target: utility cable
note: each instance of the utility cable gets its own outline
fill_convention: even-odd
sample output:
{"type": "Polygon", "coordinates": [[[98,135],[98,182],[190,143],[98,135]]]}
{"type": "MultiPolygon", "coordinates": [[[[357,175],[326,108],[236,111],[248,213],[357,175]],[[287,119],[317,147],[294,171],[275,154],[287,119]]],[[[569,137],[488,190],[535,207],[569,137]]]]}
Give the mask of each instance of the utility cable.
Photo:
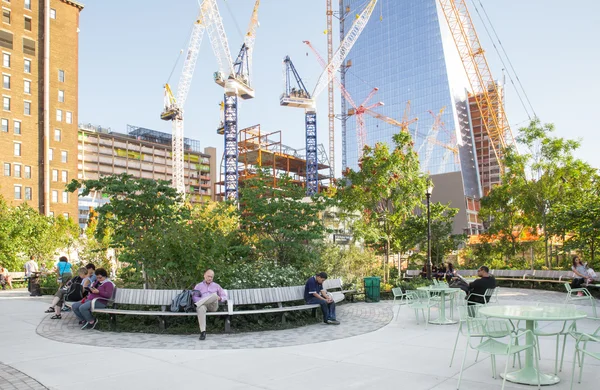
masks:
{"type": "Polygon", "coordinates": [[[510,81],[513,86],[522,105],[530,120],[531,116],[520,93],[518,88],[514,81],[510,71],[504,60],[505,57],[511,69],[527,102],[535,118],[537,116],[529,98],[507,53],[488,14],[484,7],[482,1],[478,0],[486,19],[489,24],[495,36],[493,37],[475,2],[473,2],[474,7],[483,25],[502,64],[506,70],[510,81]],[[504,55],[501,54],[496,45],[496,40],[504,55]]]}

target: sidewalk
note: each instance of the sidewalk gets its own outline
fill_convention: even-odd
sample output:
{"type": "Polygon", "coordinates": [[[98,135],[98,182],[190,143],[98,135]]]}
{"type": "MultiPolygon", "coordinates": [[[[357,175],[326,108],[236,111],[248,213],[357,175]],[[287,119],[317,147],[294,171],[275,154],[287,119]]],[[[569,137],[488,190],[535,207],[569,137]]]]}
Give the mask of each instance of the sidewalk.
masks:
{"type": "MultiPolygon", "coordinates": [[[[197,350],[197,336],[171,336],[184,341],[174,345],[171,337],[136,334],[116,334],[70,329],[56,325],[56,335],[48,335],[45,311],[51,297],[31,298],[24,292],[0,292],[0,388],[10,389],[1,378],[8,378],[7,369],[23,373],[18,389],[41,388],[35,381],[49,389],[71,390],[97,386],[109,389],[188,389],[209,388],[220,389],[304,389],[316,386],[326,389],[456,389],[461,358],[455,360],[452,368],[448,367],[458,325],[441,326],[431,325],[425,330],[423,324],[417,326],[413,311],[401,306],[398,319],[391,319],[396,310],[389,302],[348,304],[340,306],[341,326],[335,327],[317,324],[294,330],[279,331],[278,339],[286,341],[290,346],[270,347],[267,332],[247,334],[225,349],[197,350]],[[331,341],[294,345],[302,335],[339,330],[345,334],[344,323],[353,328],[369,320],[366,310],[381,313],[381,321],[387,319],[387,325],[368,332],[331,341]],[[70,342],[56,341],[47,337],[68,338],[70,342]],[[117,345],[115,338],[125,340],[125,344],[117,345]]],[[[476,364],[474,352],[468,354],[461,390],[500,389],[502,381],[491,377],[490,357],[483,355],[476,364]]],[[[562,302],[565,294],[545,291],[513,289],[502,289],[500,300],[502,304],[539,301],[562,302]]],[[[600,381],[600,362],[586,358],[582,383],[573,385],[576,390],[596,390],[600,381]]],[[[561,382],[547,389],[569,390],[574,342],[567,344],[564,369],[559,375],[561,382]]],[[[554,338],[541,339],[542,370],[552,372],[554,365],[554,338]]],[[[589,320],[580,321],[580,329],[590,331],[598,325],[589,320]]],[[[506,389],[531,389],[535,388],[507,382],[506,389]]],[[[464,342],[461,338],[456,356],[462,357],[464,342]]],[[[504,359],[498,357],[499,370],[504,368],[504,359]]],[[[208,335],[214,344],[220,335],[208,335]]]]}

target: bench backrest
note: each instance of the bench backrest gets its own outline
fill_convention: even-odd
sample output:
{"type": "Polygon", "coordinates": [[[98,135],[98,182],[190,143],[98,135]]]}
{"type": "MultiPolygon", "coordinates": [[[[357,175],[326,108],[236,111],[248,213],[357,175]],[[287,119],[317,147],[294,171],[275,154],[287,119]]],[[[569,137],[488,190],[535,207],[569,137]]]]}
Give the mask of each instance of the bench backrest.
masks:
{"type": "Polygon", "coordinates": [[[341,278],[337,278],[335,279],[326,279],[323,284],[323,288],[328,291],[336,289],[343,289],[343,283],[341,278]]]}
{"type": "Polygon", "coordinates": [[[477,272],[476,270],[461,270],[457,272],[463,277],[466,276],[474,276],[478,273],[477,272]]]}
{"type": "Polygon", "coordinates": [[[259,288],[255,289],[245,289],[229,290],[228,294],[229,299],[233,301],[234,305],[245,305],[260,304],[279,303],[297,301],[304,299],[304,286],[293,286],[291,287],[259,288]]]}
{"type": "Polygon", "coordinates": [[[407,270],[405,274],[407,276],[419,276],[421,271],[419,270],[407,270]]]}
{"type": "Polygon", "coordinates": [[[115,303],[118,304],[143,305],[152,306],[158,305],[159,306],[170,306],[174,297],[183,290],[171,290],[133,289],[117,288],[115,295],[115,303]]]}
{"type": "Polygon", "coordinates": [[[13,279],[20,279],[25,278],[25,272],[8,272],[8,275],[13,279]]]}

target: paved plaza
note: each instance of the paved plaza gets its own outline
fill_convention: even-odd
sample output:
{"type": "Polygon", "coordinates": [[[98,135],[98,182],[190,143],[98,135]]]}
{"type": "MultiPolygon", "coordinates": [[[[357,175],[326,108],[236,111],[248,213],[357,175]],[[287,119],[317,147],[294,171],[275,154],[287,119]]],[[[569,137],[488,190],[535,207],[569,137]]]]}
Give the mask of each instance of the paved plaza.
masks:
{"type": "MultiPolygon", "coordinates": [[[[47,307],[51,297],[31,298],[23,291],[1,291],[0,299],[0,389],[79,389],[98,385],[105,389],[271,389],[304,389],[317,386],[326,389],[455,389],[466,340],[461,339],[453,367],[448,367],[458,325],[417,325],[413,312],[405,306],[399,308],[390,302],[371,303],[345,303],[337,308],[341,326],[316,324],[294,329],[250,333],[209,335],[205,342],[199,342],[196,335],[160,335],[80,331],[69,313],[60,321],[52,321],[43,312],[47,307]]],[[[492,378],[490,358],[482,354],[476,363],[474,351],[469,351],[461,389],[500,389],[503,381],[492,378]]],[[[535,290],[503,288],[500,294],[500,304],[543,302],[561,303],[564,299],[564,293],[535,290]]],[[[582,383],[573,387],[579,390],[597,389],[600,380],[600,361],[586,359],[582,383]]],[[[569,390],[574,342],[569,339],[560,383],[547,389],[569,390]]],[[[555,338],[541,338],[542,371],[553,372],[555,338]]],[[[592,332],[599,324],[590,320],[578,321],[579,329],[592,332]]],[[[507,382],[506,389],[531,389],[536,388],[507,382]]],[[[497,357],[499,371],[504,369],[505,359],[497,357]]],[[[592,313],[590,307],[582,306],[582,310],[592,313]]]]}

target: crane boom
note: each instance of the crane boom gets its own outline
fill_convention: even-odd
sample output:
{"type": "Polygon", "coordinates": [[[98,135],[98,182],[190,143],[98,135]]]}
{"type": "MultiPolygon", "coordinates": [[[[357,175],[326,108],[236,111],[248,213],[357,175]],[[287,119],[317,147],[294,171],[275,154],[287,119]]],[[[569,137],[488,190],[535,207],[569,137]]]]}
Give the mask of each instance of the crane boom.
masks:
{"type": "Polygon", "coordinates": [[[244,44],[247,50],[248,74],[248,79],[251,80],[252,73],[253,67],[253,51],[256,38],[256,31],[259,25],[258,16],[258,11],[260,4],[260,0],[256,0],[251,17],[247,31],[244,40],[244,44]]]}
{"type": "Polygon", "coordinates": [[[215,0],[205,0],[208,4],[206,14],[206,16],[209,20],[207,24],[207,30],[213,52],[218,64],[218,72],[224,75],[230,75],[234,73],[232,57],[224,27],[222,19],[215,0]]]}
{"type": "MultiPolygon", "coordinates": [[[[468,10],[465,0],[438,0],[444,14],[457,48],[469,81],[474,99],[481,114],[481,120],[490,140],[491,145],[501,171],[503,170],[503,161],[504,149],[510,146],[515,146],[515,141],[508,123],[501,99],[501,94],[491,72],[468,10]]],[[[487,183],[482,183],[485,189],[487,183]]]]}
{"type": "Polygon", "coordinates": [[[314,89],[312,95],[315,100],[329,83],[349,53],[367,24],[377,3],[377,0],[370,0],[370,1],[360,15],[358,15],[347,35],[334,55],[332,61],[329,63],[320,76],[314,89]]]}
{"type": "Polygon", "coordinates": [[[208,6],[209,0],[205,0],[200,6],[200,11],[193,26],[181,75],[178,84],[176,99],[168,83],[165,86],[165,105],[164,110],[161,114],[161,120],[172,120],[172,182],[178,193],[185,194],[184,157],[184,138],[183,109],[188,96],[202,41],[206,26],[204,15],[208,6]]]}

